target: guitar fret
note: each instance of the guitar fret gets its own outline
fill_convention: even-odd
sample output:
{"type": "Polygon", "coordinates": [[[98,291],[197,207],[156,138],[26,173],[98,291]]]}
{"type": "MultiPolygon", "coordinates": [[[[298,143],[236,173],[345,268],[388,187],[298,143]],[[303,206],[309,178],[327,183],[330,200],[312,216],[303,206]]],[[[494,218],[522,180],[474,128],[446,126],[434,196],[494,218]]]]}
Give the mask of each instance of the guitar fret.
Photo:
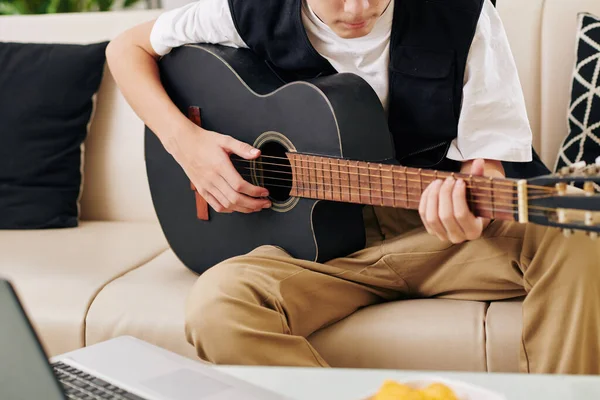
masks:
{"type": "Polygon", "coordinates": [[[292,155],[290,158],[290,163],[292,170],[292,181],[290,195],[295,197],[299,196],[299,192],[298,187],[299,183],[297,177],[297,168],[296,163],[292,155]]]}
{"type": "Polygon", "coordinates": [[[362,204],[363,200],[363,186],[361,185],[362,181],[362,177],[358,168],[358,161],[354,164],[349,164],[352,166],[351,177],[352,178],[351,182],[352,192],[354,192],[356,189],[357,199],[354,200],[362,204]]]}
{"type": "Polygon", "coordinates": [[[493,177],[490,177],[490,181],[489,179],[490,184],[491,202],[491,206],[492,210],[491,211],[492,215],[492,219],[495,219],[496,217],[495,203],[494,188],[494,181],[493,177]]]}
{"type": "Polygon", "coordinates": [[[348,200],[349,202],[353,202],[356,200],[353,195],[354,195],[353,191],[352,190],[352,182],[354,181],[351,169],[351,165],[349,161],[346,161],[345,166],[346,166],[347,176],[347,181],[345,185],[345,189],[347,190],[348,194],[348,200]]]}
{"type": "Polygon", "coordinates": [[[355,166],[349,163],[349,167],[351,167],[350,173],[350,189],[352,197],[352,202],[362,202],[362,196],[360,182],[360,177],[358,167],[358,162],[355,166]],[[356,189],[356,197],[354,197],[355,193],[354,189],[356,189]]]}
{"type": "Polygon", "coordinates": [[[311,157],[311,163],[312,161],[311,169],[312,177],[311,181],[314,189],[313,198],[318,199],[320,198],[319,193],[319,179],[318,177],[319,173],[318,164],[315,158],[316,157],[311,157]]]}
{"type": "Polygon", "coordinates": [[[342,201],[349,202],[350,200],[348,196],[347,190],[346,188],[348,185],[348,171],[345,164],[344,160],[340,160],[339,165],[338,163],[340,174],[340,192],[342,197],[342,201]]]}
{"type": "Polygon", "coordinates": [[[347,189],[349,177],[348,176],[348,170],[345,163],[345,160],[340,160],[339,164],[340,176],[340,191],[342,198],[343,201],[348,202],[350,201],[347,189]]]}
{"type": "Polygon", "coordinates": [[[331,159],[327,159],[327,163],[325,165],[324,172],[323,170],[324,181],[325,199],[328,200],[333,200],[331,186],[331,159]]]}
{"type": "Polygon", "coordinates": [[[335,199],[341,201],[343,200],[342,195],[342,184],[340,180],[340,165],[338,161],[336,160],[335,164],[336,170],[335,181],[337,181],[337,184],[339,188],[339,190],[335,190],[335,184],[334,182],[333,190],[335,195],[335,199]]]}
{"type": "Polygon", "coordinates": [[[298,192],[299,190],[298,196],[305,196],[304,189],[304,181],[302,165],[302,159],[300,155],[294,157],[295,161],[295,163],[297,166],[297,186],[298,192]]]}
{"type": "Polygon", "coordinates": [[[382,206],[384,206],[384,198],[383,183],[383,179],[382,175],[381,164],[379,165],[379,169],[380,187],[381,205],[382,206]]]}
{"type": "Polygon", "coordinates": [[[473,184],[473,175],[470,175],[468,185],[470,189],[467,189],[469,193],[469,196],[471,208],[472,212],[475,208],[475,204],[473,196],[473,189],[474,191],[473,184]]]}
{"type": "Polygon", "coordinates": [[[391,167],[391,171],[392,189],[392,207],[396,207],[396,189],[395,174],[396,176],[395,171],[393,167],[391,167]]]}
{"type": "Polygon", "coordinates": [[[306,196],[308,192],[306,192],[308,187],[305,175],[306,168],[305,170],[304,165],[304,159],[301,155],[301,157],[299,157],[299,167],[300,171],[299,172],[299,176],[301,177],[302,187],[302,196],[306,196]]]}
{"type": "Polygon", "coordinates": [[[349,165],[352,169],[350,173],[351,182],[350,187],[351,185],[351,191],[354,197],[354,201],[361,202],[362,197],[362,193],[360,183],[360,179],[361,179],[357,165],[350,163],[349,165]]]}
{"type": "Polygon", "coordinates": [[[313,183],[311,179],[311,172],[310,159],[307,155],[304,159],[305,168],[304,169],[306,182],[307,184],[307,195],[308,197],[312,197],[313,183]]]}
{"type": "Polygon", "coordinates": [[[324,197],[323,184],[323,177],[322,164],[320,159],[316,158],[314,158],[315,167],[316,185],[316,190],[317,198],[319,199],[323,199],[324,197]]]}
{"type": "Polygon", "coordinates": [[[346,187],[347,173],[347,169],[345,172],[344,169],[345,167],[343,158],[342,160],[338,160],[338,168],[340,180],[340,184],[339,188],[341,199],[341,201],[348,202],[349,202],[345,188],[346,187]]]}
{"type": "Polygon", "coordinates": [[[332,177],[332,196],[335,201],[341,201],[341,193],[339,193],[339,189],[336,187],[340,185],[339,180],[339,165],[337,160],[332,160],[332,171],[331,169],[332,177]]]}
{"type": "Polygon", "coordinates": [[[379,200],[377,194],[377,188],[376,175],[372,172],[370,171],[374,168],[372,168],[370,163],[368,163],[367,166],[367,177],[369,192],[369,204],[373,205],[377,204],[379,200]]]}
{"type": "Polygon", "coordinates": [[[304,179],[302,169],[302,159],[300,155],[294,157],[295,161],[295,163],[297,166],[297,182],[298,196],[304,196],[304,179]]]}
{"type": "Polygon", "coordinates": [[[470,177],[471,190],[472,194],[471,195],[473,206],[474,215],[490,218],[494,215],[493,204],[490,210],[490,200],[492,197],[490,193],[491,185],[491,181],[482,177],[479,178],[475,177],[470,177]]]}
{"type": "Polygon", "coordinates": [[[380,164],[379,167],[381,195],[381,206],[388,206],[393,207],[393,203],[395,189],[393,183],[392,167],[380,164]]]}
{"type": "Polygon", "coordinates": [[[370,168],[370,163],[367,163],[367,173],[362,175],[366,175],[366,179],[368,192],[369,198],[368,204],[373,204],[372,195],[371,177],[370,168]]]}
{"type": "Polygon", "coordinates": [[[419,189],[418,198],[420,198],[421,197],[423,192],[424,192],[423,183],[422,168],[420,168],[418,169],[419,181],[419,189]]]}
{"type": "Polygon", "coordinates": [[[326,176],[325,165],[325,159],[320,159],[321,162],[319,163],[320,167],[319,169],[320,171],[320,177],[319,184],[321,189],[322,195],[319,199],[327,199],[327,193],[328,195],[327,188],[326,176]]]}
{"type": "Polygon", "coordinates": [[[323,199],[323,179],[322,166],[321,162],[319,158],[314,158],[313,160],[315,168],[314,170],[315,174],[316,190],[316,195],[318,199],[323,199]]]}
{"type": "Polygon", "coordinates": [[[328,161],[328,170],[329,174],[328,179],[326,190],[327,190],[327,199],[332,200],[333,200],[334,197],[332,191],[332,182],[333,178],[332,173],[332,161],[330,158],[328,161]]]}
{"type": "Polygon", "coordinates": [[[310,197],[314,199],[317,198],[316,189],[316,174],[314,170],[314,161],[312,157],[311,156],[308,160],[308,177],[310,185],[310,197]]]}
{"type": "Polygon", "coordinates": [[[314,196],[318,199],[322,199],[322,180],[321,165],[318,158],[314,157],[312,158],[313,162],[313,170],[315,186],[315,192],[316,196],[314,196]]]}
{"type": "Polygon", "coordinates": [[[322,199],[328,199],[328,195],[329,193],[328,188],[327,177],[327,173],[326,169],[327,165],[325,162],[325,159],[320,159],[322,160],[321,167],[321,183],[322,187],[323,195],[322,199]]]}
{"type": "Polygon", "coordinates": [[[312,187],[310,180],[310,167],[308,157],[304,156],[303,159],[303,174],[305,182],[305,186],[306,190],[305,195],[310,198],[311,196],[311,185],[312,187]]]}
{"type": "Polygon", "coordinates": [[[312,185],[310,177],[310,164],[309,159],[306,155],[304,158],[303,156],[303,172],[305,180],[306,186],[306,191],[305,195],[310,198],[312,194],[311,192],[312,188],[312,185]]]}
{"type": "Polygon", "coordinates": [[[407,208],[410,206],[409,199],[408,184],[407,167],[404,167],[403,171],[405,184],[404,186],[405,190],[406,200],[405,207],[407,208]]]}
{"type": "Polygon", "coordinates": [[[420,167],[418,170],[419,180],[420,195],[421,194],[422,194],[424,190],[423,190],[422,173],[421,175],[422,170],[420,167]]]}
{"type": "Polygon", "coordinates": [[[292,179],[290,195],[296,197],[298,197],[300,193],[299,192],[299,181],[297,173],[297,164],[294,155],[289,155],[290,165],[292,169],[292,179]]]}

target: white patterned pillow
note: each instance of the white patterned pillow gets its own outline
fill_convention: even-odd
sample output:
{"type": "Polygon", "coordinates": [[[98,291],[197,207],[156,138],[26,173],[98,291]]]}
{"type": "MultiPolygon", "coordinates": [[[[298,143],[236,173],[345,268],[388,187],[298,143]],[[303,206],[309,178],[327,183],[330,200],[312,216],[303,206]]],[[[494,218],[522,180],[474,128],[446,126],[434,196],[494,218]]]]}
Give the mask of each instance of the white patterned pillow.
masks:
{"type": "Polygon", "coordinates": [[[577,47],[577,56],[573,76],[571,91],[571,98],[568,116],[569,128],[569,133],[563,142],[556,161],[555,172],[562,168],[584,160],[587,164],[594,163],[600,155],[600,18],[588,13],[579,13],[578,18],[577,47]]]}

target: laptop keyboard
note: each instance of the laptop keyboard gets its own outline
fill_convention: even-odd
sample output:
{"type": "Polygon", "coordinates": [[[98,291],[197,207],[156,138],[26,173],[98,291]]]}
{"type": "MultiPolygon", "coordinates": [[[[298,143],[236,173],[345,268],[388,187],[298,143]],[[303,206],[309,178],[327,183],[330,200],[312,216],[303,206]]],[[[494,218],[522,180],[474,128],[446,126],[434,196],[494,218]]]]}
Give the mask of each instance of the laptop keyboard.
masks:
{"type": "Polygon", "coordinates": [[[145,400],[145,399],[120,388],[94,376],[88,374],[78,369],[60,362],[52,364],[55,374],[63,386],[65,394],[68,399],[87,400],[145,400]]]}

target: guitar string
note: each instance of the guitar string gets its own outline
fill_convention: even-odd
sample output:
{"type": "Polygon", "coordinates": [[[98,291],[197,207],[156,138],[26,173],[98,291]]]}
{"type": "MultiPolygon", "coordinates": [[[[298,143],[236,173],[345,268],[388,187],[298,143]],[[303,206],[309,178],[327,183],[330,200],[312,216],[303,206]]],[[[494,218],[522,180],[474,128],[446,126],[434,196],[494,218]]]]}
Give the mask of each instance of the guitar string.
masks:
{"type": "MultiPolygon", "coordinates": [[[[518,196],[517,192],[487,187],[482,187],[470,186],[467,184],[466,188],[487,191],[493,191],[493,195],[497,193],[510,193],[514,201],[518,200],[518,196]]],[[[535,195],[538,189],[534,189],[528,192],[528,198],[531,200],[542,199],[554,197],[555,193],[535,195]]],[[[293,175],[294,172],[265,169],[261,169],[260,172],[269,172],[277,174],[282,174],[293,175]]],[[[323,180],[323,182],[312,182],[318,184],[334,186],[334,183],[328,183],[323,180]]],[[[506,195],[498,195],[498,198],[508,200],[510,196],[506,195]]],[[[381,189],[387,193],[395,193],[395,191],[381,189]]],[[[421,181],[412,180],[408,180],[408,182],[414,182],[421,183],[421,181]]],[[[249,167],[240,167],[249,170],[254,170],[253,168],[249,167]]],[[[402,183],[407,180],[400,178],[398,182],[402,183]]],[[[409,189],[413,188],[414,189],[419,190],[419,188],[412,186],[408,186],[409,189]]],[[[432,182],[423,181],[422,183],[429,184],[432,182]]],[[[378,190],[370,187],[367,190],[378,190]]],[[[327,178],[329,180],[333,182],[334,178],[327,178]]],[[[358,188],[361,190],[365,190],[368,188],[358,188]]],[[[338,178],[337,180],[341,182],[343,180],[338,178]]],[[[286,179],[289,181],[293,181],[293,179],[286,179]]],[[[396,185],[396,187],[406,187],[404,186],[400,186],[396,185]]],[[[321,177],[325,180],[325,175],[321,177]]],[[[378,176],[370,176],[376,178],[378,176]]],[[[391,184],[395,183],[393,180],[391,184]]],[[[385,178],[382,175],[381,178],[385,178]]],[[[394,177],[389,179],[395,179],[394,177]]]]}
{"type": "MultiPolygon", "coordinates": [[[[250,163],[257,163],[265,165],[270,165],[288,168],[292,168],[291,164],[281,164],[271,163],[253,160],[237,159],[235,161],[250,163]]],[[[422,177],[433,177],[434,179],[443,179],[443,177],[435,174],[430,174],[405,171],[397,171],[406,175],[419,175],[422,177]]],[[[556,189],[548,187],[528,184],[529,189],[547,192],[552,192],[556,189]]],[[[491,181],[490,179],[482,176],[469,176],[469,178],[464,177],[460,178],[464,180],[473,180],[481,182],[487,182],[491,181]]],[[[518,185],[515,183],[509,183],[504,180],[502,181],[495,178],[493,181],[493,185],[510,186],[514,188],[518,185]]],[[[349,170],[341,173],[352,175],[375,177],[379,177],[369,174],[362,174],[359,172],[350,172],[349,170]]],[[[349,165],[335,164],[340,167],[363,169],[363,167],[349,165]]],[[[317,171],[316,169],[309,166],[295,166],[295,168],[308,169],[317,171]]],[[[381,172],[393,172],[390,170],[385,170],[377,168],[368,168],[368,170],[375,170],[381,172]]],[[[395,179],[392,177],[381,175],[382,178],[389,179],[395,179]]],[[[440,171],[441,174],[455,175],[452,173],[440,171]]],[[[325,163],[318,163],[330,166],[333,164],[325,163]]],[[[411,182],[421,182],[418,180],[408,180],[411,182]]],[[[496,188],[497,192],[503,189],[496,188]]],[[[465,176],[468,174],[458,174],[465,176]]],[[[323,168],[319,171],[325,171],[323,168]]],[[[316,163],[315,161],[311,161],[312,163],[316,163]]],[[[459,179],[460,177],[455,178],[459,179]]]]}
{"type": "MultiPolygon", "coordinates": [[[[422,172],[400,171],[406,174],[415,175],[419,175],[427,177],[436,177],[436,174],[426,173],[427,169],[422,169],[422,172]]],[[[510,180],[509,178],[505,178],[501,181],[495,181],[495,184],[512,187],[517,186],[517,182],[506,182],[510,180]]],[[[278,159],[285,160],[289,162],[291,158],[284,157],[268,156],[262,155],[257,158],[263,158],[278,159]]],[[[553,190],[555,189],[544,186],[534,185],[528,185],[529,188],[537,188],[541,190],[553,190]]],[[[355,168],[366,168],[357,165],[353,166],[349,164],[343,165],[338,163],[337,166],[343,166],[355,168]]],[[[309,162],[321,164],[326,165],[331,165],[328,161],[327,163],[314,160],[309,162]]],[[[272,164],[289,168],[290,164],[272,164]]],[[[367,169],[371,170],[384,171],[379,168],[369,168],[367,169]]],[[[251,162],[255,160],[247,160],[240,158],[240,162],[241,161],[251,162]]],[[[394,165],[392,167],[400,168],[408,168],[394,165]]],[[[393,165],[385,164],[380,164],[383,166],[391,166],[393,165]]],[[[449,173],[444,171],[440,171],[441,174],[449,173]]],[[[352,161],[346,160],[349,162],[355,162],[359,163],[359,161],[352,161]]],[[[314,156],[310,155],[309,157],[321,157],[319,156],[314,156]]],[[[391,171],[385,171],[390,173],[391,171]]],[[[462,175],[468,175],[467,173],[462,175]]],[[[419,169],[417,168],[411,168],[414,169],[419,169]]],[[[337,161],[337,159],[333,159],[337,161]]]]}
{"type": "MultiPolygon", "coordinates": [[[[507,213],[512,215],[519,210],[515,209],[511,210],[483,208],[478,209],[481,211],[488,211],[495,214],[502,213],[507,213]]],[[[528,214],[530,216],[536,216],[540,217],[547,218],[547,214],[538,212],[533,212],[529,211],[528,214]]],[[[419,203],[419,200],[411,199],[404,199],[399,202],[412,203],[419,203]]],[[[282,185],[270,184],[270,186],[276,187],[280,187],[288,189],[298,189],[291,187],[282,185]]],[[[344,195],[344,192],[335,192],[335,193],[344,195]]],[[[383,198],[385,199],[392,200],[392,198],[383,198]]],[[[307,190],[306,188],[301,190],[307,190]]],[[[323,199],[326,200],[331,200],[329,199],[323,199]]],[[[357,204],[361,204],[360,202],[357,204]]],[[[335,200],[336,199],[330,199],[335,200]]]]}
{"type": "MultiPolygon", "coordinates": [[[[437,171],[433,174],[406,171],[406,167],[400,167],[405,169],[399,172],[408,175],[420,175],[420,180],[408,180],[411,182],[421,182],[423,176],[428,177],[432,177],[436,180],[445,178],[441,175],[453,176],[456,174],[463,176],[455,177],[455,179],[462,179],[465,181],[469,181],[473,180],[480,183],[491,182],[492,179],[481,176],[475,176],[463,173],[456,173],[441,171],[437,171]]],[[[333,164],[314,161],[306,161],[307,163],[320,164],[330,167],[329,171],[332,172],[331,165],[338,165],[338,172],[340,172],[339,167],[345,166],[347,171],[342,173],[353,175],[375,177],[377,179],[378,175],[357,173],[348,171],[352,168],[363,170],[364,166],[345,164],[333,164]]],[[[557,193],[557,189],[552,187],[527,184],[528,191],[532,194],[536,191],[557,193]]],[[[505,186],[512,186],[513,188],[518,184],[514,183],[508,183],[512,179],[506,178],[494,178],[493,183],[496,186],[500,185],[505,186]]],[[[368,170],[379,171],[379,177],[387,179],[394,179],[394,176],[384,176],[381,172],[392,172],[394,171],[378,168],[368,168],[368,170]]],[[[260,164],[267,164],[284,167],[291,168],[291,164],[285,164],[267,163],[261,161],[260,164]]],[[[494,189],[488,188],[481,188],[479,189],[499,192],[504,191],[495,187],[494,189]]],[[[315,168],[300,166],[294,167],[297,168],[315,170],[315,168]]],[[[252,162],[252,160],[239,159],[239,161],[252,162]]],[[[272,157],[282,159],[289,161],[289,159],[280,157],[272,157]]],[[[325,168],[319,170],[325,172],[325,168]]],[[[260,156],[263,157],[270,157],[272,156],[260,156]]],[[[302,161],[302,157],[298,160],[302,161]]]]}
{"type": "MultiPolygon", "coordinates": [[[[369,196],[371,200],[374,197],[381,200],[391,200],[392,202],[396,201],[406,201],[407,196],[400,196],[404,198],[380,196],[373,196],[372,194],[366,195],[360,193],[361,188],[346,186],[346,188],[359,190],[359,193],[346,193],[350,196],[354,194],[360,197],[363,196],[369,196]]],[[[319,189],[311,188],[302,188],[293,186],[269,184],[270,186],[286,188],[291,190],[295,189],[301,191],[314,191],[319,192],[319,189]]],[[[488,209],[491,211],[495,210],[503,211],[495,207],[497,201],[475,200],[469,200],[472,202],[484,204],[492,206],[492,209],[488,209]]],[[[528,210],[533,209],[553,212],[557,212],[558,208],[553,208],[528,205],[528,210]]],[[[515,207],[511,206],[513,210],[504,210],[504,212],[518,212],[518,205],[514,205],[515,207]]],[[[326,192],[344,195],[344,192],[328,191],[326,192]]],[[[242,176],[251,178],[251,175],[242,174],[242,176]]],[[[420,202],[420,200],[409,199],[409,201],[420,202]]],[[[293,182],[292,180],[286,179],[280,179],[289,182],[293,182]]],[[[266,179],[279,179],[276,178],[266,177],[266,179]]],[[[479,195],[475,194],[475,196],[487,196],[483,194],[479,195]]],[[[309,185],[316,182],[308,182],[309,185]]],[[[411,195],[415,193],[407,193],[411,195]]],[[[403,188],[406,186],[399,186],[403,188]]],[[[321,191],[325,192],[324,189],[321,191]]]]}
{"type": "MultiPolygon", "coordinates": [[[[498,193],[507,193],[511,195],[513,199],[518,199],[518,194],[514,191],[505,190],[496,188],[486,187],[478,187],[470,185],[467,183],[466,188],[493,192],[492,195],[498,193]]],[[[432,182],[414,180],[408,179],[379,176],[371,176],[371,178],[382,178],[392,179],[391,184],[395,183],[394,180],[398,180],[399,183],[406,182],[425,184],[429,184],[432,182]]],[[[293,175],[293,172],[288,171],[284,171],[265,169],[261,169],[262,172],[270,172],[274,173],[281,174],[293,175]]],[[[534,196],[538,193],[537,189],[534,189],[528,192],[530,195],[534,196]]],[[[242,168],[250,170],[253,170],[253,168],[245,166],[239,166],[242,168]]],[[[301,168],[308,169],[307,167],[296,167],[301,168]]],[[[506,194],[503,198],[509,198],[506,194]]],[[[394,193],[388,190],[387,193],[394,193]]],[[[553,194],[551,194],[547,197],[552,197],[553,194]]],[[[335,179],[341,181],[343,179],[335,179]]],[[[413,188],[410,185],[409,188],[413,188]]],[[[370,187],[369,190],[373,190],[370,187]]],[[[541,198],[546,198],[544,197],[538,197],[541,198]]],[[[465,184],[467,181],[465,179],[465,184]]],[[[486,180],[485,182],[490,182],[486,180]]],[[[321,178],[325,178],[324,176],[321,178]]]]}
{"type": "MultiPolygon", "coordinates": [[[[528,195],[529,200],[543,199],[552,197],[558,193],[557,189],[544,187],[547,190],[532,189],[528,191],[529,197],[528,195]],[[549,194],[540,195],[535,195],[539,192],[546,193],[549,191],[549,194]]],[[[514,199],[518,199],[518,195],[515,191],[504,190],[496,188],[471,186],[467,183],[466,188],[493,192],[492,197],[496,193],[511,193],[514,199]]],[[[380,176],[364,174],[357,174],[360,176],[368,176],[371,178],[392,179],[392,183],[396,177],[391,177],[380,175],[380,176]]],[[[409,180],[398,178],[402,181],[413,182],[411,183],[429,184],[434,181],[409,180]]],[[[264,172],[270,172],[284,174],[289,174],[293,175],[293,172],[288,171],[284,171],[261,169],[264,172]]],[[[308,169],[317,172],[319,170],[315,170],[309,167],[297,166],[293,168],[308,169]]],[[[259,163],[262,164],[268,164],[282,166],[289,168],[292,168],[288,165],[267,163],[259,163]]],[[[490,182],[488,179],[477,179],[480,183],[490,182]]],[[[356,175],[356,173],[346,172],[349,174],[356,175]]],[[[247,160],[235,160],[238,161],[245,161],[252,162],[247,160]]],[[[494,184],[498,184],[498,181],[494,181],[494,184]]],[[[330,174],[335,171],[329,170],[330,174]]],[[[325,170],[320,170],[321,172],[325,173],[325,170]]],[[[389,193],[393,193],[393,191],[386,191],[389,193]]],[[[247,169],[252,169],[248,167],[244,167],[247,169]]],[[[466,182],[467,182],[467,179],[462,179],[466,182]]]]}
{"type": "MultiPolygon", "coordinates": [[[[371,178],[391,179],[393,184],[394,180],[398,179],[409,182],[416,183],[424,183],[428,184],[434,181],[418,180],[410,179],[406,180],[402,178],[398,177],[379,175],[360,174],[360,173],[347,172],[348,175],[367,176],[371,178]]],[[[517,193],[511,190],[507,190],[496,188],[477,187],[477,189],[492,191],[496,193],[509,193],[515,195],[517,193]]],[[[290,171],[281,171],[277,170],[261,169],[261,171],[266,172],[272,172],[284,174],[288,174],[293,175],[294,173],[290,171]]],[[[296,166],[292,167],[287,168],[302,169],[307,169],[311,171],[320,172],[326,173],[326,170],[314,170],[313,168],[301,166],[296,166]]],[[[336,172],[340,175],[347,174],[344,172],[329,170],[330,174],[336,172]]],[[[475,186],[470,186],[467,179],[463,179],[467,184],[467,188],[475,188],[475,186]]],[[[488,183],[491,181],[488,179],[480,181],[483,183],[488,183]]],[[[262,165],[267,163],[257,162],[262,165]]],[[[494,180],[494,184],[498,183],[494,180]]],[[[532,190],[538,190],[537,188],[532,190]]],[[[245,168],[252,169],[247,167],[245,168]]]]}
{"type": "MultiPolygon", "coordinates": [[[[370,192],[395,193],[399,195],[395,198],[405,196],[407,194],[411,195],[420,194],[416,192],[401,193],[394,191],[379,190],[371,188],[363,188],[343,185],[327,184],[323,182],[305,181],[300,181],[296,183],[296,188],[298,189],[300,184],[316,185],[320,185],[323,189],[308,189],[311,190],[320,190],[329,192],[331,191],[324,188],[327,186],[343,189],[343,188],[350,189],[355,189],[363,193],[366,190],[370,192]]],[[[279,178],[268,176],[264,177],[261,179],[275,180],[289,182],[294,182],[294,180],[283,178],[279,178]]],[[[517,199],[513,199],[513,203],[504,203],[497,201],[487,201],[487,203],[492,204],[509,205],[514,206],[517,199]]],[[[419,189],[410,186],[400,185],[395,186],[400,189],[419,189]]],[[[487,196],[487,194],[481,194],[473,193],[473,196],[487,196]]],[[[386,199],[390,199],[395,197],[393,197],[378,196],[386,199]]],[[[253,176],[244,174],[242,176],[251,178],[253,176]]],[[[507,198],[498,198],[498,200],[511,200],[507,198]]]]}
{"type": "MultiPolygon", "coordinates": [[[[423,172],[428,170],[419,168],[421,172],[411,172],[406,170],[407,167],[394,166],[396,168],[403,168],[404,170],[399,172],[409,175],[418,175],[428,177],[432,177],[435,179],[442,179],[443,177],[438,176],[438,170],[433,174],[423,172]]],[[[328,166],[337,165],[338,167],[343,166],[350,168],[364,169],[366,167],[357,165],[345,164],[332,164],[328,162],[310,161],[306,161],[315,164],[322,164],[328,166]]],[[[512,186],[513,187],[518,184],[515,182],[508,182],[514,179],[506,178],[501,178],[501,180],[495,177],[494,185],[512,186]]],[[[556,189],[551,187],[527,184],[528,190],[536,189],[542,191],[555,191],[556,189]]],[[[485,181],[489,180],[481,176],[474,176],[463,173],[456,173],[463,176],[462,179],[467,180],[466,176],[477,181],[485,182],[485,181]]],[[[258,159],[263,158],[283,159],[289,162],[291,160],[286,157],[264,156],[260,155],[258,159]]],[[[367,170],[371,170],[383,172],[392,172],[392,170],[387,170],[379,168],[369,168],[367,170]]],[[[285,167],[290,167],[290,164],[262,163],[285,167]]],[[[348,171],[347,173],[362,176],[374,176],[369,174],[352,173],[348,171]]],[[[454,175],[454,173],[443,171],[439,171],[439,174],[454,175]]],[[[251,162],[253,160],[247,160],[239,158],[238,161],[251,162]]],[[[591,168],[597,168],[591,165],[581,171],[585,171],[591,168]]],[[[302,157],[293,157],[301,161],[302,161],[302,157]]],[[[392,179],[394,178],[381,175],[387,179],[392,179]]],[[[379,164],[382,166],[392,166],[388,164],[379,164]]],[[[315,169],[309,167],[298,167],[301,168],[315,169]]],[[[321,156],[310,156],[308,157],[319,157],[321,156]]],[[[379,163],[370,163],[374,165],[379,163]]],[[[366,163],[369,165],[369,162],[361,162],[366,163]]],[[[412,181],[416,183],[420,181],[412,181]]],[[[413,170],[418,168],[412,168],[413,170]]]]}
{"type": "MultiPolygon", "coordinates": [[[[420,169],[423,171],[419,172],[401,171],[408,174],[427,176],[436,176],[434,173],[434,175],[426,173],[427,169],[417,168],[411,168],[414,169],[420,169]]],[[[500,184],[509,185],[513,186],[518,184],[515,182],[506,182],[515,179],[505,178],[504,177],[503,181],[498,181],[495,183],[500,184]]],[[[370,164],[378,164],[383,166],[393,166],[389,164],[382,164],[374,162],[368,162],[345,160],[341,159],[343,161],[361,163],[369,165],[370,164]]],[[[285,160],[289,162],[291,158],[285,157],[281,157],[262,155],[257,158],[267,158],[280,159],[285,160]]],[[[298,153],[290,152],[289,154],[294,158],[302,160],[303,155],[298,153]]],[[[552,188],[545,186],[528,185],[531,187],[535,187],[547,190],[552,188]]],[[[315,163],[330,165],[332,165],[328,162],[311,161],[315,163]]],[[[583,171],[585,171],[591,168],[596,168],[596,166],[591,165],[584,168],[583,171]]],[[[322,156],[312,155],[306,155],[307,157],[318,158],[322,158],[322,156]]],[[[411,167],[405,167],[393,165],[394,167],[398,168],[398,167],[406,169],[411,167]]],[[[370,170],[380,170],[380,168],[367,168],[370,170]]],[[[361,167],[357,165],[353,168],[364,168],[364,166],[361,167]]],[[[283,166],[287,164],[274,164],[277,165],[283,166]]],[[[334,158],[328,158],[331,160],[339,160],[334,158]]],[[[449,172],[439,171],[441,173],[447,173],[449,172]]],[[[345,166],[353,166],[348,164],[345,166]]],[[[343,164],[338,164],[339,166],[343,164]]]]}

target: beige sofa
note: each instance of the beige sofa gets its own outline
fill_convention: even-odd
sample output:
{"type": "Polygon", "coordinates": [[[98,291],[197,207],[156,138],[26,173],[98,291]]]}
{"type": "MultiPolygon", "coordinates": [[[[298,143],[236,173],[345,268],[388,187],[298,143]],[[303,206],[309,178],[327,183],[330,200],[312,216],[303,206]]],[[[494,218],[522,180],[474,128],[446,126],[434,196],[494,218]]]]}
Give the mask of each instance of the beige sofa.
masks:
{"type": "MultiPolygon", "coordinates": [[[[41,231],[0,231],[0,275],[12,279],[49,353],[54,355],[124,334],[133,335],[189,357],[196,357],[193,347],[186,342],[184,334],[184,304],[188,291],[197,277],[181,264],[170,250],[155,216],[146,179],[143,152],[143,125],[118,92],[110,74],[106,70],[84,154],[84,181],[81,202],[81,226],[72,229],[41,231]]],[[[392,303],[367,308],[312,336],[310,340],[333,366],[412,369],[491,371],[517,371],[521,321],[520,301],[490,303],[428,299],[392,303]]],[[[553,167],[558,146],[567,129],[566,114],[574,54],[576,15],[580,10],[600,14],[600,1],[594,0],[497,0],[514,51],[526,97],[536,147],[547,165],[553,167]]],[[[157,16],[160,10],[91,14],[9,17],[0,17],[0,41],[88,42],[109,39],[128,27],[157,16]]]]}

